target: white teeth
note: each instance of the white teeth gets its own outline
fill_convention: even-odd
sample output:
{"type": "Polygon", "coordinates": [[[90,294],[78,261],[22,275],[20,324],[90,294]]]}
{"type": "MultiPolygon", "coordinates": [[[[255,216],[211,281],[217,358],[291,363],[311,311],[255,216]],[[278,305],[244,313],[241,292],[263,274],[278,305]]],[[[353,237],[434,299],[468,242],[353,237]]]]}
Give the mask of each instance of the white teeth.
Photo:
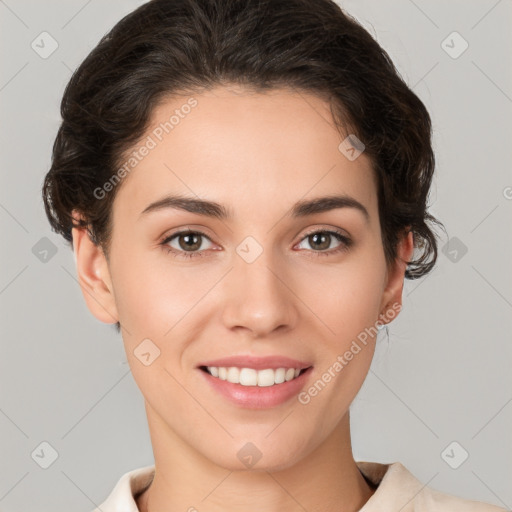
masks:
{"type": "Polygon", "coordinates": [[[258,383],[258,376],[257,372],[253,369],[246,368],[242,368],[240,372],[239,379],[239,383],[246,386],[256,386],[258,383]]]}
{"type": "Polygon", "coordinates": [[[279,384],[284,382],[285,381],[285,377],[286,369],[284,368],[280,368],[276,370],[275,369],[275,374],[274,378],[275,380],[275,384],[279,384]]]}
{"type": "Polygon", "coordinates": [[[226,379],[228,382],[239,383],[240,369],[236,367],[229,367],[227,370],[227,377],[226,379]]]}
{"type": "Polygon", "coordinates": [[[275,371],[272,369],[265,369],[257,372],[257,381],[258,379],[257,385],[260,387],[264,387],[271,386],[275,384],[275,371]]]}
{"type": "Polygon", "coordinates": [[[287,381],[289,381],[294,378],[295,370],[292,368],[286,370],[285,379],[287,381]]]}
{"type": "Polygon", "coordinates": [[[301,370],[300,369],[288,368],[269,369],[257,370],[250,368],[226,367],[212,367],[208,366],[207,369],[211,375],[222,380],[226,380],[231,383],[247,386],[251,386],[266,387],[292,380],[298,376],[301,370]]]}

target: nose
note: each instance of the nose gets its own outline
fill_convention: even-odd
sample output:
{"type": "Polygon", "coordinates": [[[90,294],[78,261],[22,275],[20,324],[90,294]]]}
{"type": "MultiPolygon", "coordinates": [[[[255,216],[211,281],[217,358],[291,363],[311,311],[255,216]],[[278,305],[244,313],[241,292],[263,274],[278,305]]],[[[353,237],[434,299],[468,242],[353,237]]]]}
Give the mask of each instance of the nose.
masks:
{"type": "Polygon", "coordinates": [[[232,270],[226,277],[223,284],[223,299],[224,305],[222,317],[225,325],[228,329],[246,330],[250,332],[253,337],[268,337],[274,330],[286,331],[294,328],[297,322],[299,312],[298,307],[299,300],[293,292],[293,283],[289,272],[273,258],[271,249],[265,249],[254,261],[250,262],[239,256],[235,256],[232,270]]]}

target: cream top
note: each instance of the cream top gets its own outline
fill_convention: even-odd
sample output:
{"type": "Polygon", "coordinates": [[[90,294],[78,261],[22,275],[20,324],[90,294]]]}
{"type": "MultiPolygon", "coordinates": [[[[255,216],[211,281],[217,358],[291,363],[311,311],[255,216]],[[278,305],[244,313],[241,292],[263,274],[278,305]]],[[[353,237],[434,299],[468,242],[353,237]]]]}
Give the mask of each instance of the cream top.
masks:
{"type": "MultiPolygon", "coordinates": [[[[359,512],[487,512],[507,512],[504,508],[482,502],[470,500],[440,492],[424,485],[404,466],[399,462],[385,464],[374,462],[356,461],[357,466],[365,478],[372,483],[378,486],[374,493],[359,512]]],[[[151,465],[132,470],[122,475],[106,500],[92,512],[139,512],[134,497],[141,493],[151,484],[154,474],[155,466],[151,465]]]]}

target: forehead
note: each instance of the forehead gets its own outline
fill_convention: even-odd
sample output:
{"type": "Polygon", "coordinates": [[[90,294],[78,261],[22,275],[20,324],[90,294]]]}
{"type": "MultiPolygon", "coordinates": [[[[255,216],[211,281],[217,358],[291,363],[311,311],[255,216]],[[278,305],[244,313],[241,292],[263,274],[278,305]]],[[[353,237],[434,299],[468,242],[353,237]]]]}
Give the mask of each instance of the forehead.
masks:
{"type": "Polygon", "coordinates": [[[151,202],[168,193],[178,193],[213,200],[226,205],[235,213],[240,215],[273,210],[275,214],[300,199],[340,192],[352,196],[365,205],[372,216],[376,214],[376,185],[371,163],[364,152],[355,160],[349,160],[339,147],[345,136],[335,127],[329,104],[313,94],[286,89],[275,89],[264,92],[256,92],[238,87],[218,87],[209,91],[164,99],[153,111],[148,129],[140,141],[125,154],[125,163],[132,160],[114,203],[114,216],[138,214],[151,202]]]}

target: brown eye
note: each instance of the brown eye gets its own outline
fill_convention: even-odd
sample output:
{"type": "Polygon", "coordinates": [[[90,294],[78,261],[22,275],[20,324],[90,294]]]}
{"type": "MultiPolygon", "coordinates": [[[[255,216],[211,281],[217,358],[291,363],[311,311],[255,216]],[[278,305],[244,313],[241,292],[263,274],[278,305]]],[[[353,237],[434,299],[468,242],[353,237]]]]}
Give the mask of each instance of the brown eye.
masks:
{"type": "Polygon", "coordinates": [[[323,230],[318,230],[313,232],[306,234],[301,243],[307,240],[308,243],[312,249],[320,255],[329,255],[346,250],[352,245],[352,240],[337,231],[323,230]],[[339,245],[331,250],[327,250],[330,248],[333,241],[338,241],[339,245]]]}
{"type": "Polygon", "coordinates": [[[177,238],[179,245],[183,250],[187,251],[191,250],[191,251],[199,249],[202,244],[201,235],[193,233],[188,233],[184,234],[179,234],[177,238]]]}
{"type": "Polygon", "coordinates": [[[324,250],[329,249],[331,242],[332,238],[330,234],[323,232],[318,232],[308,236],[308,240],[312,247],[320,250],[324,250]]]}
{"type": "Polygon", "coordinates": [[[173,253],[177,257],[183,257],[187,258],[196,257],[200,257],[204,255],[205,248],[201,249],[203,245],[203,239],[209,240],[206,234],[199,231],[192,231],[188,230],[175,233],[163,240],[160,245],[164,246],[168,253],[173,253]],[[170,245],[170,242],[177,242],[178,246],[170,245]]]}

